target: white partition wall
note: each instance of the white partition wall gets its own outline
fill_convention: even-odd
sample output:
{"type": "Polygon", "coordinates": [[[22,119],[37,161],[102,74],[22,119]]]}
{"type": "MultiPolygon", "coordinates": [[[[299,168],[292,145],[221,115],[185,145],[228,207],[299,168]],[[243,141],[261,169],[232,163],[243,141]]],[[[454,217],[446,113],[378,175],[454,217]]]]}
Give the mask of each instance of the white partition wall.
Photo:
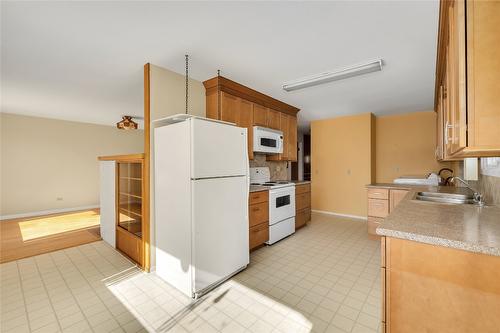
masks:
{"type": "Polygon", "coordinates": [[[115,191],[116,185],[116,161],[100,161],[100,231],[102,239],[109,244],[114,247],[116,246],[116,242],[115,238],[116,230],[115,223],[116,219],[115,200],[116,195],[115,191]]]}

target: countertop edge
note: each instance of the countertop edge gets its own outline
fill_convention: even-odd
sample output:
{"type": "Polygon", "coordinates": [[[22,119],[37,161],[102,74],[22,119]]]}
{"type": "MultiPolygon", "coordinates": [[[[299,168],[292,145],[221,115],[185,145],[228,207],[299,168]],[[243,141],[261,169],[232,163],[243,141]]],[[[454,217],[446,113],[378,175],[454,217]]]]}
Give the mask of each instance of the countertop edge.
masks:
{"type": "Polygon", "coordinates": [[[460,241],[424,235],[406,232],[387,229],[379,226],[376,230],[376,234],[382,236],[390,237],[422,243],[430,245],[440,246],[448,248],[453,249],[482,254],[496,256],[500,256],[500,248],[489,247],[478,245],[470,244],[460,241]]]}

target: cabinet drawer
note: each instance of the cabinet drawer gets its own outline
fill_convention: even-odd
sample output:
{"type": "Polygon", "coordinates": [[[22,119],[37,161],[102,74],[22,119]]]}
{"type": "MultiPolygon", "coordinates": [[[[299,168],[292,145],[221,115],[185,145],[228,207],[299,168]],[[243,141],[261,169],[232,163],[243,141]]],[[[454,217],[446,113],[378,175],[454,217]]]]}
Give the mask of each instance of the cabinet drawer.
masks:
{"type": "Polygon", "coordinates": [[[263,244],[267,241],[269,240],[269,226],[267,222],[254,226],[249,229],[249,248],[250,250],[255,248],[263,244]]]}
{"type": "Polygon", "coordinates": [[[368,216],[377,217],[382,217],[382,218],[387,216],[389,212],[389,204],[388,200],[373,199],[369,198],[368,201],[368,216]]]}
{"type": "Polygon", "coordinates": [[[261,191],[257,192],[251,192],[249,196],[249,205],[252,205],[257,203],[266,202],[268,201],[269,192],[267,191],[261,191]]]}
{"type": "Polygon", "coordinates": [[[306,225],[307,222],[311,220],[311,212],[310,208],[306,208],[296,212],[295,221],[295,228],[296,230],[300,228],[305,225],[306,225]]]}
{"type": "Polygon", "coordinates": [[[367,225],[368,231],[368,233],[372,235],[376,235],[376,229],[380,224],[383,220],[382,218],[370,217],[368,217],[367,225]]]}
{"type": "Polygon", "coordinates": [[[383,199],[388,200],[389,198],[389,191],[388,189],[374,188],[370,188],[366,191],[368,191],[368,198],[377,199],[383,199]]]}
{"type": "Polygon", "coordinates": [[[305,192],[307,193],[296,194],[296,212],[305,208],[309,208],[311,205],[311,196],[310,192],[305,192]]]}
{"type": "Polygon", "coordinates": [[[311,191],[311,187],[310,184],[303,184],[301,185],[296,185],[295,190],[296,195],[304,193],[309,192],[311,191]]]}
{"type": "Polygon", "coordinates": [[[251,227],[260,224],[264,222],[268,222],[269,218],[269,213],[268,202],[262,202],[257,204],[251,205],[249,207],[249,226],[251,227]]]}

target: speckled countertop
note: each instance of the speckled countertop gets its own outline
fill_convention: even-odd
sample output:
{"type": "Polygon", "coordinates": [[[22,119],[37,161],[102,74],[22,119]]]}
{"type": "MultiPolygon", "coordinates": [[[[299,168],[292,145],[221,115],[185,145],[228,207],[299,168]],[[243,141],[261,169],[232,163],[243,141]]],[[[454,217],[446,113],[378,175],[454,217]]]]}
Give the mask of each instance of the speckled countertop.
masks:
{"type": "Polygon", "coordinates": [[[389,216],[385,218],[375,232],[380,235],[410,240],[424,243],[491,255],[500,256],[500,206],[487,206],[481,207],[474,205],[463,204],[459,205],[453,204],[446,204],[414,200],[417,192],[423,190],[435,192],[460,193],[469,190],[462,188],[450,187],[414,186],[391,184],[383,184],[379,186],[372,184],[366,187],[408,188],[410,191],[389,216]]]}
{"type": "Polygon", "coordinates": [[[254,185],[250,185],[249,193],[250,192],[251,194],[251,192],[268,191],[269,189],[269,187],[265,186],[254,185]]]}
{"type": "MultiPolygon", "coordinates": [[[[264,191],[268,191],[270,188],[266,186],[252,185],[250,185],[250,188],[249,192],[255,192],[264,191]]],[[[312,182],[308,181],[302,181],[296,180],[291,180],[291,182],[295,183],[295,185],[309,184],[312,182]]]]}
{"type": "Polygon", "coordinates": [[[296,185],[309,184],[312,182],[310,181],[306,181],[296,180],[292,180],[290,181],[296,184],[296,185]]]}

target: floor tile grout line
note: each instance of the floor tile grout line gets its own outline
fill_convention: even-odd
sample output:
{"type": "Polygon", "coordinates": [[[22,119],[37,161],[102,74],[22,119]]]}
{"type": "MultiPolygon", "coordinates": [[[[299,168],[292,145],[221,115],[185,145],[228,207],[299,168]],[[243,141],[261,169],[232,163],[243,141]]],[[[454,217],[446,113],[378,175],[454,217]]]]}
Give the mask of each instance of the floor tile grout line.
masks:
{"type": "MultiPolygon", "coordinates": [[[[37,258],[39,256],[35,256],[34,259],[34,263],[35,265],[42,284],[44,288],[46,294],[48,298],[48,301],[52,310],[58,326],[60,329],[61,332],[62,330],[62,328],[56,314],[55,308],[54,308],[51,297],[49,295],[48,290],[46,286],[45,282],[42,276],[38,263],[37,258]]],[[[40,328],[42,328],[47,326],[51,324],[48,324],[40,328]]]]}
{"type": "MultiPolygon", "coordinates": [[[[89,260],[87,255],[86,254],[82,252],[80,248],[76,247],[76,248],[81,255],[87,259],[96,269],[101,275],[105,274],[101,273],[93,261],[89,260]]],[[[106,303],[102,302],[106,308],[111,314],[113,318],[117,322],[119,327],[122,328],[124,327],[118,322],[113,314],[110,310],[106,303]]],[[[81,274],[87,282],[90,286],[91,285],[88,280],[87,277],[82,274],[78,267],[77,268],[81,274]]],[[[134,316],[135,320],[139,322],[144,329],[144,324],[136,317],[134,316]]],[[[146,319],[141,316],[140,316],[143,320],[147,322],[148,325],[145,326],[151,326],[151,325],[146,319]]],[[[154,300],[150,299],[158,306],[159,306],[154,300]]],[[[123,302],[124,300],[119,299],[120,302],[123,302]]],[[[108,263],[110,261],[104,258],[108,263]]],[[[114,269],[119,269],[116,267],[114,265],[112,266],[116,268],[114,269]]],[[[101,299],[98,294],[99,299],[102,301],[102,299],[101,299]]],[[[70,256],[69,259],[73,262],[70,256]]],[[[127,307],[127,311],[129,311],[130,313],[130,311],[127,307]]],[[[130,323],[129,321],[127,324],[130,323]]]]}
{"type": "Polygon", "coordinates": [[[21,276],[21,272],[19,267],[19,263],[18,260],[15,260],[18,273],[18,276],[22,294],[25,312],[25,315],[28,326],[29,331],[32,332],[31,325],[29,319],[27,306],[25,292],[24,293],[24,288],[21,276]]]}
{"type": "MultiPolygon", "coordinates": [[[[88,319],[80,305],[77,300],[73,291],[66,280],[66,279],[59,268],[59,266],[55,263],[52,254],[50,257],[51,259],[54,263],[61,277],[72,296],[75,301],[76,304],[84,318],[85,322],[89,325],[88,326],[93,333],[94,331],[88,320],[88,319]]],[[[76,267],[74,264],[65,252],[65,250],[64,249],[59,252],[62,254],[70,261],[72,265],[76,267]]],[[[70,327],[77,324],[78,322],[68,326],[70,327]]]]}

